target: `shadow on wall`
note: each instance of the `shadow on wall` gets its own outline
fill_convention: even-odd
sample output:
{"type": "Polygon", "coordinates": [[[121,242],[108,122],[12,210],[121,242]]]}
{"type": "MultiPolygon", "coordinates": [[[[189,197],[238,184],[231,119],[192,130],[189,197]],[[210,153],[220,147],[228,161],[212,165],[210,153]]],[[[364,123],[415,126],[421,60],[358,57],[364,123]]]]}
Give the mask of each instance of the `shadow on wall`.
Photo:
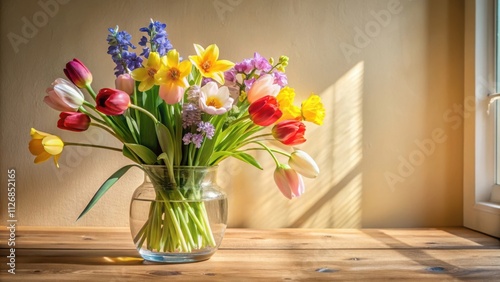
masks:
{"type": "Polygon", "coordinates": [[[320,94],[330,114],[323,126],[316,128],[309,134],[309,138],[316,143],[314,154],[319,165],[322,169],[321,176],[309,187],[307,201],[300,204],[304,207],[300,216],[291,223],[288,227],[320,227],[353,228],[361,227],[362,213],[361,207],[362,193],[362,178],[361,163],[363,158],[362,149],[363,119],[362,115],[364,62],[359,62],[342,76],[332,85],[320,94]]]}
{"type": "MultiPolygon", "coordinates": [[[[274,162],[263,162],[264,170],[260,171],[252,169],[237,171],[228,171],[238,163],[227,162],[224,166],[223,171],[231,172],[231,182],[223,186],[233,187],[229,193],[230,202],[229,223],[230,227],[247,227],[270,228],[284,227],[323,228],[354,228],[361,227],[361,219],[362,174],[361,170],[362,154],[362,113],[364,62],[359,62],[342,76],[334,83],[320,94],[328,114],[322,126],[317,126],[308,122],[306,135],[308,139],[303,148],[316,160],[321,171],[319,177],[313,180],[304,178],[307,192],[301,197],[293,200],[286,200],[279,192],[273,180],[274,162]]],[[[256,152],[256,159],[263,160],[269,158],[265,152],[256,152]]]]}

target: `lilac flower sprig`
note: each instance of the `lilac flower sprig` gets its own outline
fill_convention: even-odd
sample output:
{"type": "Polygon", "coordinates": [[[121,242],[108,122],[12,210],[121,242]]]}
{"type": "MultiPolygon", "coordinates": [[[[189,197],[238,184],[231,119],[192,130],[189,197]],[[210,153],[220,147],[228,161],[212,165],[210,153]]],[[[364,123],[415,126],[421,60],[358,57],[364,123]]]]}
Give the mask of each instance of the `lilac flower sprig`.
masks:
{"type": "Polygon", "coordinates": [[[209,122],[205,122],[201,121],[197,124],[197,128],[196,131],[200,133],[193,133],[189,132],[184,135],[182,139],[184,143],[184,145],[194,144],[196,148],[200,148],[204,137],[208,139],[212,139],[215,133],[215,129],[213,125],[209,122]]]}
{"type": "Polygon", "coordinates": [[[134,69],[142,66],[142,58],[137,56],[135,52],[129,52],[129,48],[134,49],[136,48],[130,41],[132,37],[130,34],[125,31],[118,31],[119,27],[118,26],[115,28],[109,28],[110,35],[108,33],[107,41],[109,45],[107,53],[111,55],[113,60],[116,65],[114,74],[118,77],[121,74],[128,73],[134,69]]]}
{"type": "Polygon", "coordinates": [[[150,52],[158,52],[160,55],[160,57],[166,55],[169,50],[174,49],[168,38],[166,30],[166,24],[158,21],[153,21],[151,18],[151,22],[148,27],[140,28],[140,31],[147,33],[149,39],[143,35],[139,43],[140,46],[143,46],[143,51],[140,55],[148,58],[150,52]],[[147,47],[149,42],[151,48],[147,47]]]}

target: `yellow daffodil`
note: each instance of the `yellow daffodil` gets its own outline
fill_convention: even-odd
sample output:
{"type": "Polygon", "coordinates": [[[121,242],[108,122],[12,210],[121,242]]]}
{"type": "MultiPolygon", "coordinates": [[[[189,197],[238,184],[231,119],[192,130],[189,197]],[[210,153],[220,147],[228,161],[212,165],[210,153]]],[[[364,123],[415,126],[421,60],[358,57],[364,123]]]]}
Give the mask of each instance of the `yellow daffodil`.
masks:
{"type": "Polygon", "coordinates": [[[181,101],[184,91],[184,90],[188,85],[186,77],[190,74],[191,68],[191,62],[187,61],[179,62],[179,53],[174,49],[168,52],[166,56],[168,58],[162,63],[167,63],[164,65],[162,65],[161,69],[156,73],[155,77],[155,81],[159,81],[160,85],[159,92],[159,96],[168,104],[175,104],[181,101]]]}
{"type": "Polygon", "coordinates": [[[301,113],[304,120],[307,121],[312,122],[318,125],[322,125],[325,117],[325,109],[322,103],[320,96],[313,94],[311,94],[306,100],[302,102],[301,113]]]}
{"type": "Polygon", "coordinates": [[[155,80],[160,82],[160,84],[169,84],[182,87],[187,87],[187,82],[186,78],[189,74],[191,70],[191,62],[187,61],[179,62],[179,53],[174,49],[168,52],[166,56],[168,58],[163,62],[166,63],[155,75],[155,80]]]}
{"type": "Polygon", "coordinates": [[[287,86],[282,89],[281,90],[276,97],[279,105],[279,107],[283,114],[277,122],[285,120],[298,120],[298,121],[302,120],[301,112],[300,108],[294,105],[295,93],[294,89],[287,86]]]}
{"type": "Polygon", "coordinates": [[[154,77],[160,69],[162,65],[166,65],[166,60],[167,60],[166,56],[160,57],[159,53],[155,52],[150,52],[148,59],[145,62],[145,67],[141,68],[134,69],[131,73],[132,78],[137,81],[140,81],[138,88],[139,91],[146,91],[152,88],[154,84],[158,85],[161,83],[154,77]]]}
{"type": "Polygon", "coordinates": [[[37,164],[43,162],[47,160],[52,156],[54,156],[54,162],[57,167],[59,167],[58,160],[62,152],[64,146],[64,142],[57,136],[42,132],[32,128],[30,134],[32,138],[29,144],[29,149],[32,154],[36,156],[34,163],[37,164]]]}
{"type": "Polygon", "coordinates": [[[201,73],[203,77],[210,78],[222,85],[224,84],[224,72],[228,70],[234,66],[234,63],[227,60],[218,60],[219,54],[219,48],[214,44],[210,45],[205,49],[201,46],[197,44],[194,44],[195,49],[197,54],[196,56],[189,56],[190,60],[201,73]]]}

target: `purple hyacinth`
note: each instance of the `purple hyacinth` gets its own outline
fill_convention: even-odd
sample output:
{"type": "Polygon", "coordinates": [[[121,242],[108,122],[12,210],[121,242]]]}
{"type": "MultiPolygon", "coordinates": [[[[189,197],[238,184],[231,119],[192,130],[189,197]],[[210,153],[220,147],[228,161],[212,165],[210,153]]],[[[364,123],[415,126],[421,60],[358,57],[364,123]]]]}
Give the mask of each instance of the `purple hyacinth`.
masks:
{"type": "Polygon", "coordinates": [[[193,143],[194,144],[196,148],[200,148],[203,140],[203,135],[201,134],[194,134],[189,132],[185,134],[182,139],[184,143],[184,145],[188,145],[191,143],[193,143]]]}
{"type": "Polygon", "coordinates": [[[151,51],[158,52],[160,56],[166,55],[169,50],[174,49],[168,38],[167,33],[165,29],[167,24],[156,21],[151,20],[151,22],[148,27],[140,28],[140,31],[147,33],[149,39],[145,36],[142,37],[139,43],[140,46],[143,46],[143,51],[140,55],[148,58],[151,51]],[[147,45],[149,42],[151,50],[147,45]]]}
{"type": "Polygon", "coordinates": [[[111,28],[108,29],[110,33],[107,37],[107,41],[109,45],[107,53],[111,55],[113,60],[116,64],[115,71],[116,76],[126,73],[142,66],[142,58],[137,56],[134,52],[130,52],[128,48],[134,49],[136,48],[130,41],[132,37],[130,34],[125,31],[118,31],[118,25],[115,29],[111,28]]]}
{"type": "Polygon", "coordinates": [[[197,126],[197,131],[205,135],[207,139],[212,139],[215,133],[215,129],[213,125],[209,122],[206,122],[200,121],[197,126]]]}
{"type": "Polygon", "coordinates": [[[184,129],[193,125],[197,125],[201,120],[201,112],[198,107],[194,104],[190,103],[187,103],[183,104],[182,119],[182,123],[184,129]]]}
{"type": "Polygon", "coordinates": [[[200,87],[195,85],[189,88],[187,92],[187,100],[191,103],[195,104],[196,106],[199,102],[200,92],[200,87]]]}

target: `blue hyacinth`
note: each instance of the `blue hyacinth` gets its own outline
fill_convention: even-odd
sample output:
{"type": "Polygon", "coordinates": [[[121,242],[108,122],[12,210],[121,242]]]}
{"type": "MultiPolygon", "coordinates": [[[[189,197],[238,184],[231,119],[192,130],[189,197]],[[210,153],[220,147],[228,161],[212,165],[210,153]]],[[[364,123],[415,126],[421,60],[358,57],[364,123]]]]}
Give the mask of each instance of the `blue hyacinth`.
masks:
{"type": "Polygon", "coordinates": [[[173,49],[172,45],[168,39],[166,29],[166,24],[156,21],[151,20],[151,22],[148,27],[140,28],[140,31],[147,33],[149,39],[145,36],[142,37],[139,43],[140,46],[143,46],[143,51],[140,55],[148,58],[151,51],[158,52],[160,56],[166,55],[169,50],[173,49]],[[148,48],[148,42],[151,45],[148,48]]]}
{"type": "Polygon", "coordinates": [[[130,42],[131,38],[132,38],[130,34],[125,31],[118,31],[118,25],[115,29],[111,28],[108,29],[110,33],[107,38],[107,40],[109,45],[107,53],[111,55],[113,60],[116,64],[115,71],[115,75],[118,76],[121,74],[128,73],[134,69],[142,66],[142,58],[137,56],[134,52],[130,52],[129,48],[133,49],[137,48],[130,42]]]}

